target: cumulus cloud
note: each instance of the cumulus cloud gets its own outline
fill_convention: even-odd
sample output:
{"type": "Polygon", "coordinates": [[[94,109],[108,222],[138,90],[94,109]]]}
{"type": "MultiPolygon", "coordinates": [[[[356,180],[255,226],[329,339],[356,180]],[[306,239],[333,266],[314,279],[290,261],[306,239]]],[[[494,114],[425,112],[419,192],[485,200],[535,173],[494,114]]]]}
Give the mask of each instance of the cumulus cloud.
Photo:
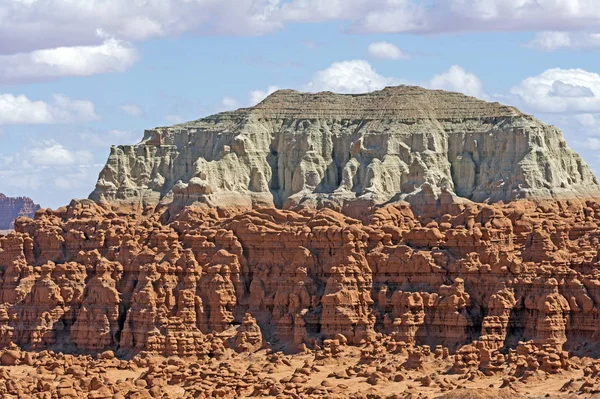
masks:
{"type": "Polygon", "coordinates": [[[579,30],[596,28],[600,22],[600,9],[595,0],[435,0],[428,2],[413,0],[338,0],[325,2],[318,0],[295,0],[281,5],[282,20],[293,22],[318,22],[332,20],[347,20],[352,22],[352,30],[361,32],[416,33],[479,31],[525,31],[548,30],[579,30]]]}
{"type": "Polygon", "coordinates": [[[539,75],[527,78],[509,91],[515,96],[517,101],[523,104],[531,111],[557,113],[565,112],[576,113],[600,113],[600,74],[580,69],[564,69],[556,68],[547,70],[539,75]]]}
{"type": "Polygon", "coordinates": [[[331,91],[341,93],[363,93],[383,89],[385,86],[401,84],[401,81],[395,78],[385,77],[377,73],[373,67],[366,60],[351,60],[349,61],[336,62],[327,68],[316,73],[311,81],[307,85],[306,89],[312,92],[325,91],[331,91]]]}
{"type": "Polygon", "coordinates": [[[382,41],[384,42],[377,42],[371,43],[368,47],[368,55],[371,57],[381,59],[399,60],[400,59],[408,59],[411,57],[405,53],[399,48],[395,45],[391,43],[382,41]]]}
{"type": "MultiPolygon", "coordinates": [[[[53,139],[45,140],[30,141],[27,146],[16,152],[6,155],[0,154],[0,179],[5,191],[28,195],[37,200],[48,203],[50,197],[56,196],[60,189],[84,188],[91,185],[102,165],[94,164],[94,157],[92,153],[86,150],[76,150],[68,147],[53,139]]],[[[64,205],[62,202],[50,204],[55,206],[64,205]]]]}
{"type": "MultiPolygon", "coordinates": [[[[333,0],[329,1],[313,0],[295,0],[282,4],[276,15],[286,22],[321,22],[335,20],[346,20],[355,22],[355,29],[359,25],[364,24],[371,15],[376,14],[380,17],[385,16],[386,13],[393,13],[397,23],[402,29],[406,29],[411,26],[410,19],[421,13],[420,11],[425,9],[412,0],[397,0],[393,1],[385,0],[333,0]]],[[[421,15],[418,20],[423,19],[421,15]]]]}
{"type": "Polygon", "coordinates": [[[594,94],[590,88],[582,85],[573,84],[565,83],[559,80],[557,80],[552,83],[552,89],[549,93],[549,96],[568,98],[594,97],[594,94]]]}
{"type": "MultiPolygon", "coordinates": [[[[574,116],[574,119],[580,124],[582,128],[587,129],[594,129],[600,126],[600,115],[588,114],[579,114],[574,116]]],[[[600,134],[600,131],[595,130],[596,134],[600,134]]]]}
{"type": "MultiPolygon", "coordinates": [[[[92,184],[96,179],[100,170],[97,165],[82,165],[81,167],[64,169],[60,175],[55,175],[51,181],[55,187],[64,190],[84,190],[92,184]]],[[[82,197],[87,197],[87,193],[85,190],[82,197]]]]}
{"type": "Polygon", "coordinates": [[[120,107],[121,111],[131,116],[135,117],[139,117],[145,114],[142,108],[135,104],[125,104],[120,107]]]}
{"type": "Polygon", "coordinates": [[[71,151],[59,143],[54,140],[48,140],[32,144],[34,145],[24,151],[25,156],[30,164],[44,166],[57,166],[89,164],[93,161],[93,155],[88,151],[71,151]]]}
{"type": "Polygon", "coordinates": [[[600,150],[600,140],[599,138],[595,138],[589,137],[586,140],[585,145],[588,149],[598,151],[596,150],[600,150]]]}
{"type": "Polygon", "coordinates": [[[98,117],[95,112],[94,104],[89,101],[83,100],[73,100],[61,94],[54,94],[52,102],[30,100],[27,96],[22,95],[4,94],[0,94],[0,125],[21,124],[46,124],[69,123],[83,121],[96,120],[98,117]]]}
{"type": "MultiPolygon", "coordinates": [[[[565,134],[574,134],[573,138],[581,139],[581,137],[592,136],[600,136],[600,114],[582,113],[548,113],[543,115],[544,121],[564,128],[565,134]]],[[[584,147],[585,149],[589,149],[588,147],[584,147]]]]}
{"type": "Polygon", "coordinates": [[[527,112],[533,113],[540,117],[544,122],[555,125],[562,129],[569,144],[582,155],[596,173],[600,172],[600,158],[596,152],[600,147],[600,85],[600,75],[581,69],[566,69],[554,68],[545,71],[538,75],[527,78],[511,89],[507,100],[527,112]]]}
{"type": "Polygon", "coordinates": [[[39,50],[28,53],[22,53],[0,56],[0,83],[20,83],[55,79],[67,76],[85,76],[113,72],[123,72],[133,65],[138,59],[137,51],[128,43],[112,38],[106,38],[102,44],[89,46],[63,47],[39,50]]]}
{"type": "Polygon", "coordinates": [[[433,89],[441,89],[450,91],[459,92],[472,96],[485,99],[487,96],[483,89],[483,86],[481,81],[475,74],[465,71],[462,67],[454,65],[446,72],[434,76],[429,83],[429,87],[433,89]]]}
{"type": "Polygon", "coordinates": [[[536,33],[535,37],[528,44],[528,46],[541,50],[548,51],[552,51],[563,48],[567,48],[571,47],[571,37],[569,32],[546,31],[542,32],[536,33]]]}
{"type": "Polygon", "coordinates": [[[305,22],[348,21],[350,30],[358,32],[432,33],[474,31],[583,31],[596,29],[600,23],[600,8],[595,0],[432,0],[284,0],[146,0],[142,1],[102,0],[75,1],[71,0],[15,0],[0,2],[0,38],[0,54],[11,54],[60,47],[100,45],[94,29],[99,28],[123,40],[136,41],[185,33],[208,34],[257,35],[272,32],[290,23],[305,22]]]}
{"type": "Polygon", "coordinates": [[[28,195],[43,206],[57,207],[68,204],[72,198],[86,198],[93,189],[108,154],[110,145],[117,144],[132,144],[140,141],[144,133],[120,130],[98,131],[89,130],[81,131],[80,127],[45,127],[41,129],[23,129],[23,133],[18,133],[15,127],[13,132],[0,137],[0,185],[3,192],[13,195],[28,195]]]}
{"type": "Polygon", "coordinates": [[[274,92],[280,89],[278,86],[272,85],[273,86],[269,86],[266,90],[254,90],[250,92],[249,97],[249,104],[251,105],[255,105],[262,101],[263,100],[268,96],[274,92]]]}
{"type": "Polygon", "coordinates": [[[539,50],[548,51],[553,51],[565,49],[600,49],[600,33],[578,32],[545,31],[536,33],[535,37],[526,45],[539,50]]]}
{"type": "Polygon", "coordinates": [[[0,35],[3,39],[0,43],[0,53],[9,54],[50,48],[95,45],[100,44],[95,29],[100,29],[124,40],[135,41],[190,32],[205,34],[216,34],[258,35],[278,29],[282,24],[272,16],[278,7],[279,0],[146,0],[142,1],[100,0],[77,1],[73,0],[34,0],[30,1],[0,1],[0,35]]]}
{"type": "MultiPolygon", "coordinates": [[[[382,89],[387,86],[394,86],[404,84],[420,85],[434,89],[440,89],[458,92],[485,99],[489,97],[485,92],[481,81],[476,75],[456,65],[451,67],[448,71],[434,76],[429,81],[417,83],[407,81],[397,77],[389,77],[379,74],[367,60],[350,60],[331,63],[329,67],[314,74],[312,79],[302,89],[312,92],[327,91],[352,94],[369,92],[382,89]]],[[[250,98],[252,104],[261,100],[270,93],[279,88],[272,85],[266,92],[258,90],[251,93],[250,98]]]]}

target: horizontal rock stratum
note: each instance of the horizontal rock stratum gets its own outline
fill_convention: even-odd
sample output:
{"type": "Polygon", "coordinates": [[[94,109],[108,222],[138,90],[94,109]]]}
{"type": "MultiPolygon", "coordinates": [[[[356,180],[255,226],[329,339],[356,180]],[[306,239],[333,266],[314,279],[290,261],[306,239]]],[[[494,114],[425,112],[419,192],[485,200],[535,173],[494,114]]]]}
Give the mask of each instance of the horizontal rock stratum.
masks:
{"type": "Polygon", "coordinates": [[[402,86],[364,95],[306,94],[279,90],[256,107],[229,112],[177,126],[148,131],[140,145],[114,147],[91,200],[73,200],[66,208],[37,210],[33,219],[20,217],[13,231],[0,238],[0,397],[75,398],[235,398],[430,399],[450,390],[440,398],[535,398],[548,394],[593,396],[600,393],[600,209],[597,181],[580,157],[568,148],[560,131],[512,108],[452,93],[402,86]]]}
{"type": "MultiPolygon", "coordinates": [[[[372,385],[397,393],[418,383],[427,388],[427,398],[458,386],[504,386],[530,392],[528,379],[572,378],[570,392],[600,393],[600,362],[589,358],[598,358],[600,327],[600,203],[592,201],[555,201],[542,204],[521,200],[503,204],[450,204],[415,215],[406,202],[380,206],[361,221],[326,208],[294,211],[269,208],[241,211],[188,206],[168,223],[161,212],[147,207],[144,213],[85,200],[72,202],[68,207],[37,212],[35,219],[19,218],[13,233],[0,238],[1,294],[0,317],[0,363],[27,364],[41,368],[22,381],[24,392],[34,392],[56,374],[56,383],[75,382],[81,393],[71,397],[109,397],[83,393],[106,384],[112,394],[121,389],[130,394],[156,387],[175,388],[196,394],[184,397],[271,397],[285,389],[300,398],[398,398],[392,395],[349,396],[372,385]],[[106,362],[138,380],[111,384],[109,375],[98,376],[102,384],[89,384],[90,376],[102,369],[101,362],[77,360],[65,353],[103,354],[110,350],[134,362],[106,362]],[[74,363],[96,365],[84,378],[70,365],[74,363]],[[324,392],[314,392],[315,385],[330,377],[324,392]],[[22,355],[16,346],[34,351],[22,355]],[[154,355],[171,357],[162,363],[154,355]],[[283,348],[287,355],[270,352],[283,348]]],[[[539,390],[558,394],[562,382],[539,390]]]]}
{"type": "Polygon", "coordinates": [[[224,206],[275,206],[291,209],[299,205],[339,207],[357,202],[375,204],[404,199],[411,203],[419,203],[422,195],[438,196],[443,193],[478,202],[495,202],[525,198],[534,200],[597,197],[600,193],[598,182],[584,161],[568,147],[559,129],[545,124],[513,107],[487,102],[461,94],[409,86],[397,86],[367,94],[347,95],[324,92],[315,94],[284,90],[277,91],[256,106],[219,114],[174,126],[147,130],[140,144],[113,147],[107,163],[90,198],[102,202],[137,202],[153,204],[163,201],[183,206],[195,203],[224,206]]]}

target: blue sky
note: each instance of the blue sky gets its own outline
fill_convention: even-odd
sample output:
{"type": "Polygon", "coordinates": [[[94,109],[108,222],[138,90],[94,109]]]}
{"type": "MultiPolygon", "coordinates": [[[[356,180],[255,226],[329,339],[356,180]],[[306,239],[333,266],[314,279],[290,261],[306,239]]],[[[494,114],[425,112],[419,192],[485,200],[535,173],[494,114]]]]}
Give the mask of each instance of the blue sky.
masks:
{"type": "Polygon", "coordinates": [[[84,198],[92,191],[111,144],[136,143],[146,128],[169,125],[226,110],[253,105],[277,87],[310,91],[365,92],[403,83],[463,92],[487,100],[508,103],[562,128],[570,146],[582,154],[598,175],[600,169],[600,10],[595,0],[141,0],[0,0],[0,191],[10,196],[27,195],[48,208],[67,204],[71,198],[84,198]]]}

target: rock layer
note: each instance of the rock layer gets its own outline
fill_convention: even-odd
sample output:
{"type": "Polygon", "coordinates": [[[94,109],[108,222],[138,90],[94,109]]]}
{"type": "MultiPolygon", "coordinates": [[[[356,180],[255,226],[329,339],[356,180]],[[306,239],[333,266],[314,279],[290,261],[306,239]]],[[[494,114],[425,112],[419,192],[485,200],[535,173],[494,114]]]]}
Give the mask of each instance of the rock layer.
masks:
{"type": "Polygon", "coordinates": [[[36,204],[29,197],[22,197],[12,198],[0,193],[0,232],[4,230],[10,230],[14,228],[14,220],[22,216],[33,217],[34,213],[41,207],[36,204]]]}
{"type": "Polygon", "coordinates": [[[600,204],[593,201],[560,201],[541,204],[522,200],[500,205],[460,204],[415,215],[407,202],[387,205],[358,220],[329,209],[289,211],[268,208],[239,212],[190,206],[175,217],[167,218],[165,212],[128,213],[87,200],[74,202],[65,208],[37,212],[35,220],[19,218],[15,232],[0,238],[0,263],[1,269],[0,342],[28,348],[99,352],[110,349],[126,354],[145,350],[167,355],[197,355],[214,336],[224,345],[244,351],[256,351],[266,342],[278,342],[290,351],[321,347],[326,340],[342,336],[345,343],[357,345],[382,334],[399,345],[462,348],[465,357],[492,367],[497,351],[518,348],[525,342],[533,347],[593,351],[600,326],[597,322],[600,297],[600,204]]]}
{"type": "Polygon", "coordinates": [[[600,193],[598,182],[582,159],[568,148],[559,129],[544,124],[512,107],[487,102],[459,94],[407,86],[400,86],[362,95],[343,95],[327,92],[314,94],[283,90],[276,92],[254,107],[223,113],[183,124],[146,131],[142,142],[136,145],[113,147],[107,163],[90,198],[102,202],[155,204],[160,201],[172,203],[175,210],[194,203],[240,207],[273,206],[293,209],[299,205],[340,209],[347,205],[379,204],[403,198],[416,206],[427,196],[461,198],[478,202],[507,201],[522,198],[537,200],[598,197],[600,193]]]}
{"type": "Polygon", "coordinates": [[[590,197],[598,195],[598,183],[582,160],[567,147],[559,131],[511,108],[456,94],[403,86],[365,95],[304,94],[280,90],[256,107],[222,114],[186,124],[148,131],[140,145],[114,147],[91,200],[74,200],[69,206],[16,219],[15,231],[0,237],[0,394],[7,397],[166,398],[170,397],[429,398],[451,390],[445,397],[522,397],[516,393],[600,394],[600,363],[588,357],[598,357],[600,298],[600,203],[590,197]]]}

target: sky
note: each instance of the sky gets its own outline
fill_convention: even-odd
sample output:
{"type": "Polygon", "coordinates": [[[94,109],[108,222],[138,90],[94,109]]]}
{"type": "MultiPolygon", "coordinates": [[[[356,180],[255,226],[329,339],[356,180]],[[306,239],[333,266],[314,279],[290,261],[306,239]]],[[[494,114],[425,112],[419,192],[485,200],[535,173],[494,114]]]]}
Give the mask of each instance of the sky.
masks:
{"type": "Polygon", "coordinates": [[[112,145],[137,143],[145,129],[173,124],[255,104],[280,87],[313,92],[328,90],[343,93],[364,93],[391,85],[408,84],[460,92],[483,99],[512,105],[562,129],[570,147],[580,153],[596,174],[600,176],[600,8],[595,0],[79,0],[0,0],[0,192],[10,196],[29,196],[44,207],[55,208],[69,203],[72,198],[86,198],[92,191],[112,145]]]}

